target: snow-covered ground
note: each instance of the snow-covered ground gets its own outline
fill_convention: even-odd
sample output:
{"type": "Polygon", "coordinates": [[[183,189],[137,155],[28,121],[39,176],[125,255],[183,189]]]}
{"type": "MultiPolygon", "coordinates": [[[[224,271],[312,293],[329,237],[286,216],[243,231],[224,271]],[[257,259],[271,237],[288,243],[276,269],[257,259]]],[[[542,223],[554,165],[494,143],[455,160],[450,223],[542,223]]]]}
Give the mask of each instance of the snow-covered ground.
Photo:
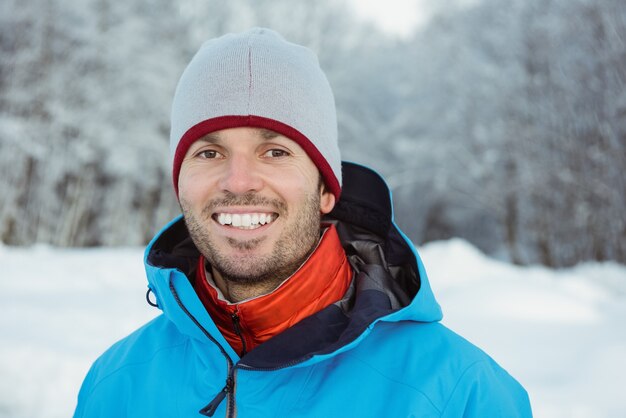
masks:
{"type": "MultiPolygon", "coordinates": [[[[490,353],[528,389],[536,417],[603,418],[626,416],[626,398],[623,394],[626,367],[626,267],[610,263],[581,265],[573,269],[554,271],[541,267],[520,268],[487,258],[464,241],[452,240],[430,244],[420,249],[434,290],[444,310],[446,324],[490,353]]],[[[71,417],[79,385],[90,364],[100,352],[157,313],[144,300],[146,288],[142,263],[142,249],[61,250],[44,247],[21,249],[0,246],[0,417],[23,418],[71,417]]]]}

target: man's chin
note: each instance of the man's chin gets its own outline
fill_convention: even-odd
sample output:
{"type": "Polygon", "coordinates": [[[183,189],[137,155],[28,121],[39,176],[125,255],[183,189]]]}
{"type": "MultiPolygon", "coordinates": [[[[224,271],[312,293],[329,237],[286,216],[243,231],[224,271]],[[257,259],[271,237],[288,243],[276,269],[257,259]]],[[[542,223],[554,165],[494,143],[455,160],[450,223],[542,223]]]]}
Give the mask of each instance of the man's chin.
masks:
{"type": "Polygon", "coordinates": [[[214,269],[220,272],[221,276],[229,281],[239,283],[258,283],[265,280],[268,275],[266,270],[272,270],[267,268],[267,259],[263,257],[247,253],[244,251],[232,256],[224,256],[220,257],[212,263],[214,269]]]}
{"type": "Polygon", "coordinates": [[[244,239],[228,238],[226,239],[228,247],[232,250],[233,254],[229,256],[236,259],[238,259],[245,257],[262,257],[263,249],[260,247],[265,239],[266,238],[244,239]]]}

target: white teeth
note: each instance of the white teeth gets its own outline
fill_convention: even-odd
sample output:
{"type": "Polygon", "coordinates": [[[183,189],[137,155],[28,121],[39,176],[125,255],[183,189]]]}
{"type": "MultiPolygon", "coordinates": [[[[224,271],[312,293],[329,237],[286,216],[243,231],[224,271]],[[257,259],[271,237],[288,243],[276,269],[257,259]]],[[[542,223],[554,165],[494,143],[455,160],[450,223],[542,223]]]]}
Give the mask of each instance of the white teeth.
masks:
{"type": "Polygon", "coordinates": [[[230,225],[242,229],[254,229],[271,222],[275,219],[272,213],[251,213],[239,214],[219,213],[216,217],[217,222],[222,225],[230,225]]]}

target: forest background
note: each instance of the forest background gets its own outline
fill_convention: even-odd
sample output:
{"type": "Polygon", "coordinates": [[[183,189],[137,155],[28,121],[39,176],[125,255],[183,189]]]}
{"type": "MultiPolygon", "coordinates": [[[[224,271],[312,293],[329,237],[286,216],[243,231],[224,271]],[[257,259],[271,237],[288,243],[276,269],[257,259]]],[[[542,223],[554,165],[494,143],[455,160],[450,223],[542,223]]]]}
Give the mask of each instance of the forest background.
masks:
{"type": "Polygon", "coordinates": [[[416,244],[461,236],[492,256],[514,263],[565,267],[587,260],[626,260],[626,4],[621,0],[428,0],[429,19],[402,37],[394,36],[355,16],[352,5],[339,0],[295,1],[289,0],[137,0],[118,2],[107,0],[4,0],[0,5],[0,242],[9,245],[51,244],[57,246],[131,246],[143,244],[179,210],[171,185],[168,143],[170,105],[175,85],[185,65],[205,39],[254,26],[267,26],[316,51],[335,91],[343,158],[371,166],[385,176],[394,192],[396,222],[416,244]]]}

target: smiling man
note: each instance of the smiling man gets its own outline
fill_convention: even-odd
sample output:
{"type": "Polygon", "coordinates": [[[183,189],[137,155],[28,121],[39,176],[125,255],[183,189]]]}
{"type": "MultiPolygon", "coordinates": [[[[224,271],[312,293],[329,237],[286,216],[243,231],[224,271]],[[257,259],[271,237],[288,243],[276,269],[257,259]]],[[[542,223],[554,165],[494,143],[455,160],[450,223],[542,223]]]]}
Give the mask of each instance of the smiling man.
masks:
{"type": "Polygon", "coordinates": [[[303,264],[320,239],[320,213],[328,214],[334,206],[335,198],[326,188],[315,165],[299,145],[285,136],[269,130],[249,127],[239,127],[212,132],[191,145],[181,164],[178,186],[180,203],[190,235],[202,255],[201,262],[206,257],[216,284],[228,300],[237,302],[271,292],[303,264]]]}
{"type": "Polygon", "coordinates": [[[146,250],[145,261],[150,290],[163,314],[107,350],[91,367],[79,394],[75,417],[191,417],[196,416],[271,417],[531,417],[526,391],[489,356],[439,323],[441,313],[416,250],[393,222],[389,191],[380,176],[361,166],[341,162],[337,138],[337,125],[333,93],[312,51],[288,42],[271,30],[257,28],[244,33],[227,35],[204,43],[182,75],[173,101],[170,142],[173,159],[173,182],[183,213],[157,234],[146,250]]]}

